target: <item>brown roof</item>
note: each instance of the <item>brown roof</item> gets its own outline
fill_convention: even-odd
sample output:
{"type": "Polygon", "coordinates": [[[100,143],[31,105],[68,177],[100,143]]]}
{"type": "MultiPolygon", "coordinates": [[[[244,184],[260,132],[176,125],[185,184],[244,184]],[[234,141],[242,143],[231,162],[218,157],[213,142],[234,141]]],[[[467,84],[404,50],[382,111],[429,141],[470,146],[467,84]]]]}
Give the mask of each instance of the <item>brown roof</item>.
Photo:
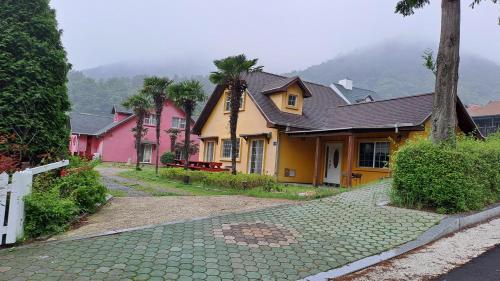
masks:
{"type": "Polygon", "coordinates": [[[417,126],[423,124],[430,115],[432,110],[432,93],[427,94],[423,94],[371,102],[361,103],[330,108],[328,112],[325,116],[323,128],[327,129],[330,128],[370,128],[404,126],[417,126]]]}
{"type": "MultiPolygon", "coordinates": [[[[303,114],[299,115],[281,111],[265,93],[272,89],[282,87],[297,77],[290,78],[265,72],[258,72],[244,75],[243,77],[247,82],[249,95],[269,124],[271,126],[289,127],[291,131],[302,132],[307,131],[311,132],[337,130],[406,127],[414,127],[422,125],[432,113],[432,93],[383,100],[356,104],[349,104],[330,87],[300,80],[310,91],[311,97],[304,99],[303,114]]],[[[193,129],[199,135],[213,108],[220,98],[224,90],[223,86],[217,86],[207,103],[193,129]]],[[[464,132],[471,132],[476,128],[472,120],[459,100],[457,104],[457,109],[459,124],[464,132]]]]}
{"type": "Polygon", "coordinates": [[[304,93],[303,96],[306,97],[311,97],[312,95],[310,91],[307,86],[298,76],[293,76],[295,77],[288,77],[280,79],[278,79],[267,84],[261,89],[261,93],[265,94],[269,94],[286,91],[288,87],[296,83],[301,87],[304,93]]]}
{"type": "MultiPolygon", "coordinates": [[[[249,95],[268,122],[274,126],[289,126],[294,128],[307,129],[322,128],[323,113],[333,106],[343,105],[348,104],[330,87],[300,80],[310,92],[311,97],[304,99],[303,114],[301,115],[283,112],[276,106],[269,96],[262,92],[265,90],[269,90],[276,85],[281,85],[290,80],[286,77],[265,72],[256,72],[242,75],[247,82],[249,95]]],[[[194,127],[194,132],[200,134],[202,128],[216,103],[217,103],[223,93],[224,87],[219,85],[215,89],[201,113],[194,127]]]]}
{"type": "Polygon", "coordinates": [[[471,116],[475,117],[479,116],[483,116],[500,115],[500,101],[490,101],[489,103],[483,106],[479,106],[475,105],[473,106],[469,106],[469,108],[467,108],[467,110],[471,116]]]}

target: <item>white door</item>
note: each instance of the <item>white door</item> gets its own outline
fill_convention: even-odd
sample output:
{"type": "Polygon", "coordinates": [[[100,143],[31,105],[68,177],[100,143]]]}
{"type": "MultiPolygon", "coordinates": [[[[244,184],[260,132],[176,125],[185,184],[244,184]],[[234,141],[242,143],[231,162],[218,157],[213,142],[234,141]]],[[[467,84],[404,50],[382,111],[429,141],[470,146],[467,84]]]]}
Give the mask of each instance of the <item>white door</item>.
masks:
{"type": "Polygon", "coordinates": [[[330,184],[336,184],[340,185],[341,174],[342,152],[342,143],[327,143],[325,147],[325,161],[324,178],[324,182],[330,184]]]}
{"type": "Polygon", "coordinates": [[[264,140],[252,140],[251,143],[250,151],[249,164],[249,173],[251,173],[262,174],[264,145],[264,140]]]}
{"type": "Polygon", "coordinates": [[[142,158],[142,163],[151,163],[152,151],[152,145],[150,144],[143,144],[142,149],[143,147],[142,158]]]}

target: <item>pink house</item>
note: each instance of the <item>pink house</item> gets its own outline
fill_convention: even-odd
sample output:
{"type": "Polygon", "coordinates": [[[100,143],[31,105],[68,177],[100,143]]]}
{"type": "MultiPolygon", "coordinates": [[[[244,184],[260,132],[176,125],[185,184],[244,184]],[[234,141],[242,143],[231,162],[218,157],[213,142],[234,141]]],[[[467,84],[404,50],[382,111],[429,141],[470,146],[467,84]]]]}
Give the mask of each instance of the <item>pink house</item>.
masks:
{"type": "MultiPolygon", "coordinates": [[[[136,118],[133,112],[121,106],[114,105],[111,114],[106,116],[86,113],[81,113],[73,112],[70,117],[71,123],[71,138],[69,146],[70,153],[74,155],[84,155],[88,157],[98,155],[102,161],[109,162],[135,163],[136,159],[135,140],[132,130],[136,124],[136,118]]],[[[165,131],[171,128],[176,128],[180,130],[177,142],[183,142],[184,138],[184,130],[186,125],[184,112],[169,100],[165,103],[161,118],[161,132],[159,150],[161,156],[164,152],[171,151],[171,141],[169,135],[165,131]]],[[[156,116],[152,114],[144,119],[145,126],[148,130],[142,141],[141,149],[143,150],[143,156],[142,163],[155,163],[156,157],[156,135],[155,130],[156,116]]],[[[191,140],[198,144],[200,139],[195,135],[191,135],[191,140]]],[[[193,160],[198,160],[198,155],[193,155],[189,158],[193,160]]],[[[180,151],[175,151],[177,159],[181,157],[180,151]]]]}

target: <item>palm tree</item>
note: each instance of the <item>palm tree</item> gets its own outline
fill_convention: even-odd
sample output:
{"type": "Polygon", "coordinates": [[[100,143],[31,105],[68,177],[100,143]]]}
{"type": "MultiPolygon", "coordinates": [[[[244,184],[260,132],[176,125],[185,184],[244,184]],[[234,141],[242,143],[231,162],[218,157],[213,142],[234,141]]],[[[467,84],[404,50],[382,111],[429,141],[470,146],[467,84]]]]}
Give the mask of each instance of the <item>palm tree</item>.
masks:
{"type": "Polygon", "coordinates": [[[132,109],[136,117],[136,127],[131,130],[134,132],[136,153],[137,157],[136,162],[136,170],[140,170],[140,160],[142,157],[141,142],[142,138],[147,132],[147,128],[144,128],[144,117],[148,114],[151,107],[151,103],[148,97],[140,93],[129,97],[122,105],[130,109],[132,109]]]}
{"type": "Polygon", "coordinates": [[[191,126],[192,114],[195,108],[197,103],[203,101],[205,98],[205,94],[203,90],[202,86],[200,82],[195,80],[189,80],[173,84],[169,87],[169,91],[171,99],[179,106],[183,108],[186,116],[186,123],[184,143],[184,152],[183,154],[185,162],[184,164],[187,171],[189,163],[189,158],[191,126]]]}
{"type": "Polygon", "coordinates": [[[258,59],[247,60],[245,54],[241,54],[236,56],[232,56],[219,60],[215,60],[214,63],[218,70],[210,74],[210,81],[215,84],[220,85],[229,90],[230,94],[230,118],[229,122],[230,124],[231,146],[232,174],[236,174],[237,137],[236,136],[238,116],[240,105],[242,95],[247,88],[247,84],[241,75],[248,73],[262,71],[263,66],[256,66],[258,59]]]}
{"type": "Polygon", "coordinates": [[[162,78],[154,76],[152,77],[148,77],[144,79],[144,85],[142,91],[142,93],[151,98],[155,108],[156,120],[156,148],[155,173],[158,174],[159,161],[160,129],[161,121],[161,117],[164,105],[167,98],[167,88],[173,81],[167,78],[162,78]]]}
{"type": "Polygon", "coordinates": [[[174,152],[175,150],[176,141],[178,136],[180,132],[180,130],[176,128],[171,128],[167,130],[164,131],[169,134],[170,139],[171,143],[171,147],[170,148],[171,152],[174,152]]]}

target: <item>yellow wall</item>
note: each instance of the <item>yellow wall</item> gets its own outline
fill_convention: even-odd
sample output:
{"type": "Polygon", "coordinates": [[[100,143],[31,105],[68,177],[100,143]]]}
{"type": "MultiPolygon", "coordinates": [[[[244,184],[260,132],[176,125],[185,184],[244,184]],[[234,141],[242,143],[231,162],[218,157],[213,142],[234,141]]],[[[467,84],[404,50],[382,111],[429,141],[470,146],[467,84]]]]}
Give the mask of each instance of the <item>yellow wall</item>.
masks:
{"type": "Polygon", "coordinates": [[[302,89],[295,83],[288,88],[286,92],[281,92],[275,93],[270,96],[271,99],[274,103],[281,111],[296,114],[302,115],[303,101],[304,101],[302,89]],[[287,105],[288,99],[288,95],[297,95],[297,107],[291,107],[287,105]]]}
{"type": "MultiPolygon", "coordinates": [[[[277,130],[272,128],[268,128],[266,121],[248,94],[245,94],[244,107],[240,110],[238,119],[237,134],[238,138],[242,134],[249,134],[272,133],[272,137],[268,142],[264,140],[264,157],[263,172],[268,175],[274,175],[275,171],[276,151],[276,146],[274,144],[277,140],[277,130]]],[[[201,137],[209,137],[216,136],[218,140],[215,145],[215,149],[214,161],[224,163],[224,167],[231,167],[231,159],[221,159],[222,139],[230,139],[229,120],[229,113],[224,111],[224,99],[225,95],[221,95],[221,97],[217,103],[201,131],[201,137]]],[[[247,173],[249,156],[250,140],[246,141],[240,137],[240,156],[237,163],[237,171],[247,173]]],[[[200,153],[199,159],[203,162],[205,153],[205,143],[202,141],[200,145],[200,153]]]]}
{"type": "Polygon", "coordinates": [[[314,166],[315,144],[315,138],[292,138],[283,133],[280,133],[279,144],[279,148],[278,181],[284,182],[307,183],[311,183],[313,178],[314,166]],[[285,177],[285,169],[294,169],[296,173],[295,177],[285,177]]]}
{"type": "MultiPolygon", "coordinates": [[[[278,181],[285,182],[312,183],[314,174],[315,143],[316,137],[290,137],[283,133],[280,134],[279,161],[279,168],[278,181]],[[296,169],[296,177],[285,177],[285,168],[296,169]]],[[[355,185],[363,184],[391,176],[390,168],[373,168],[359,167],[358,164],[359,143],[365,141],[389,141],[391,154],[399,148],[407,139],[419,136],[426,136],[426,131],[414,131],[410,132],[401,132],[398,134],[392,132],[355,134],[352,164],[352,172],[362,174],[361,179],[354,179],[352,183],[355,185]]],[[[347,136],[337,136],[335,137],[320,137],[320,144],[319,175],[319,182],[322,183],[324,178],[325,160],[324,156],[326,144],[330,142],[343,143],[341,167],[341,185],[347,185],[347,164],[348,140],[347,136]]]]}

